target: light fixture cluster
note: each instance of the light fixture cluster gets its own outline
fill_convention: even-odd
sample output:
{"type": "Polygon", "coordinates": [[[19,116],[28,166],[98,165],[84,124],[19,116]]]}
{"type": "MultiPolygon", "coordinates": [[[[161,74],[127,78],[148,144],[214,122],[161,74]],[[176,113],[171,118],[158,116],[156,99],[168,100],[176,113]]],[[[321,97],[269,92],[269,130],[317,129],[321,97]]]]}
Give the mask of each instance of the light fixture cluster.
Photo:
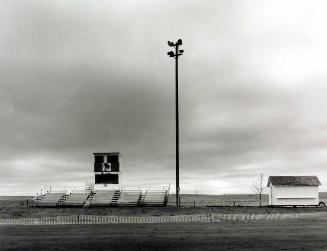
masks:
{"type": "Polygon", "coordinates": [[[178,56],[183,55],[184,51],[185,50],[179,50],[179,46],[182,45],[182,39],[178,39],[176,43],[169,41],[168,42],[168,46],[173,47],[175,47],[175,53],[174,51],[170,51],[166,54],[170,57],[174,57],[178,56]]]}

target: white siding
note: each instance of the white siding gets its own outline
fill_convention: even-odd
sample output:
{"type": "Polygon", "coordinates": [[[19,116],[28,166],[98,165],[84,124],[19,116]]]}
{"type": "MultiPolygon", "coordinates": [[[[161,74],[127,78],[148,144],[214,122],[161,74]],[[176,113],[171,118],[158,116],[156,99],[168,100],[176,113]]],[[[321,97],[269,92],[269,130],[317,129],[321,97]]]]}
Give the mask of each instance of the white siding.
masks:
{"type": "Polygon", "coordinates": [[[270,183],[269,192],[269,205],[273,205],[277,206],[281,205],[318,205],[319,201],[319,186],[272,186],[270,183]]]}

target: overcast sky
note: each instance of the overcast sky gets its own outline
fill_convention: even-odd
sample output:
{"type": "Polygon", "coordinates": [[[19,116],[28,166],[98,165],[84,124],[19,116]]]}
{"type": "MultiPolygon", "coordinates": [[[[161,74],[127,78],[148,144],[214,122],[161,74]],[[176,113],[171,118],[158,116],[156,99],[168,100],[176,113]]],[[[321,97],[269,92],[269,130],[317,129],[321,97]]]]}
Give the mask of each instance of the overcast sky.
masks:
{"type": "Polygon", "coordinates": [[[327,5],[325,1],[262,1],[221,0],[215,1],[133,1],[33,1],[0,0],[0,195],[34,195],[43,184],[57,187],[82,185],[93,181],[93,152],[122,152],[123,183],[127,187],[156,188],[170,184],[174,190],[175,175],[174,61],[166,55],[169,48],[166,41],[182,38],[185,53],[180,59],[180,179],[182,193],[205,193],[214,194],[251,192],[252,181],[262,172],[267,179],[268,175],[317,175],[323,184],[321,190],[327,190],[327,5]]]}

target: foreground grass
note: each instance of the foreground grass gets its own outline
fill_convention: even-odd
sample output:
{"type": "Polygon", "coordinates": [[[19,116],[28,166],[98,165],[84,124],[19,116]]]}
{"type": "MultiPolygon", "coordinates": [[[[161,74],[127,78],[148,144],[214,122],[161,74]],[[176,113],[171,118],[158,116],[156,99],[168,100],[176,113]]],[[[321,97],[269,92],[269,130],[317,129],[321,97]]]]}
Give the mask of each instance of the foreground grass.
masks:
{"type": "Polygon", "coordinates": [[[205,223],[167,224],[129,224],[107,225],[79,225],[57,226],[5,226],[0,227],[0,250],[157,250],[232,250],[320,250],[327,250],[327,221],[323,219],[315,221],[308,220],[302,221],[270,222],[226,223],[219,223],[215,224],[205,223]]]}

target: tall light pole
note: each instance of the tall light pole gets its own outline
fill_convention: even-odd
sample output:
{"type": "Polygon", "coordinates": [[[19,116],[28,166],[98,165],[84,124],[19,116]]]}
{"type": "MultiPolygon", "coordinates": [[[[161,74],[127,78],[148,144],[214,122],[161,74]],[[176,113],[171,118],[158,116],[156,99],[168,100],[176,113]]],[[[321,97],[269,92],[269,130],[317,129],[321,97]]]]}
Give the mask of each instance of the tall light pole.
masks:
{"type": "Polygon", "coordinates": [[[183,45],[182,44],[182,40],[178,39],[176,43],[169,41],[168,40],[168,45],[175,48],[175,53],[174,51],[170,51],[166,54],[170,57],[174,57],[175,59],[175,105],[176,113],[175,111],[176,129],[176,207],[180,206],[180,199],[179,194],[180,190],[179,183],[179,115],[178,94],[178,57],[182,55],[183,55],[184,50],[179,50],[179,46],[183,45]]]}

